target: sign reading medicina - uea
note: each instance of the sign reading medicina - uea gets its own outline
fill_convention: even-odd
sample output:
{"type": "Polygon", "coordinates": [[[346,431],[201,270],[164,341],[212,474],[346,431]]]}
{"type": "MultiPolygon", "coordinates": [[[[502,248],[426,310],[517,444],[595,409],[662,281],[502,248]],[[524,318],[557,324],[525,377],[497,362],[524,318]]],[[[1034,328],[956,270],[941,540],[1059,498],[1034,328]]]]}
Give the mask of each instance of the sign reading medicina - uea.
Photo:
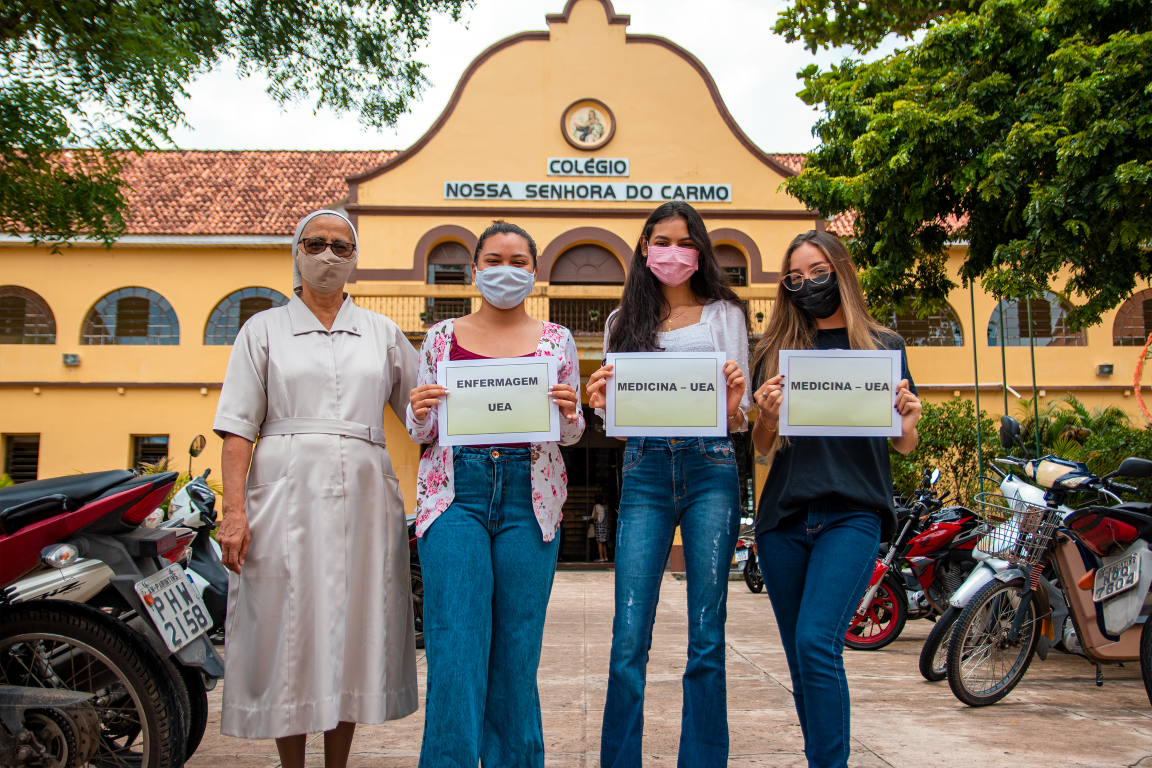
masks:
{"type": "Polygon", "coordinates": [[[444,200],[509,200],[560,201],[631,202],[683,200],[693,202],[732,203],[732,186],[728,184],[593,182],[581,181],[566,182],[444,181],[444,200]]]}
{"type": "Polygon", "coordinates": [[[902,434],[901,418],[895,407],[896,387],[900,380],[902,369],[900,350],[780,350],[780,371],[784,376],[784,393],[778,430],[782,436],[898,437],[902,434]]]}
{"type": "Polygon", "coordinates": [[[448,446],[487,445],[495,443],[522,443],[556,441],[560,439],[560,410],[549,396],[548,386],[557,383],[557,359],[550,357],[442,361],[437,367],[437,383],[449,390],[437,408],[440,445],[448,446]]]}
{"type": "Polygon", "coordinates": [[[723,373],[724,353],[687,352],[651,353],[608,353],[606,363],[614,366],[612,377],[607,380],[605,416],[606,435],[619,437],[642,436],[676,437],[723,436],[727,434],[725,379],[723,373]]]}

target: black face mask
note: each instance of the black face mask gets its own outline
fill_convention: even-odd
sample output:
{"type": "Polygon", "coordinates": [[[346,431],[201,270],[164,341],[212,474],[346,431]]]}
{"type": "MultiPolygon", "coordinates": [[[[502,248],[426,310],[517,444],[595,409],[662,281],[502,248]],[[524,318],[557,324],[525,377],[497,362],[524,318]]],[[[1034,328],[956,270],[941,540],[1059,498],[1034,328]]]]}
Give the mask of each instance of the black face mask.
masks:
{"type": "Polygon", "coordinates": [[[834,314],[841,307],[841,298],[836,275],[833,273],[828,281],[821,285],[816,285],[810,280],[805,280],[800,290],[788,294],[793,304],[812,318],[825,319],[834,314]]]}

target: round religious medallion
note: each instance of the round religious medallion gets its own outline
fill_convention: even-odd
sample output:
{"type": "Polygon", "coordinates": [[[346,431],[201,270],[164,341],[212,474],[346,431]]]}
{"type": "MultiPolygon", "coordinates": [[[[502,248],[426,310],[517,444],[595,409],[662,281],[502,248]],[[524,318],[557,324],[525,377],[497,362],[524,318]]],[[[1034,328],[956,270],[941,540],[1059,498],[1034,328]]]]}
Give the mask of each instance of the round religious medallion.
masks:
{"type": "Polygon", "coordinates": [[[585,98],[575,102],[566,108],[561,117],[561,129],[565,139],[573,147],[583,150],[594,150],[605,146],[613,137],[615,130],[615,119],[610,109],[600,100],[585,98]]]}

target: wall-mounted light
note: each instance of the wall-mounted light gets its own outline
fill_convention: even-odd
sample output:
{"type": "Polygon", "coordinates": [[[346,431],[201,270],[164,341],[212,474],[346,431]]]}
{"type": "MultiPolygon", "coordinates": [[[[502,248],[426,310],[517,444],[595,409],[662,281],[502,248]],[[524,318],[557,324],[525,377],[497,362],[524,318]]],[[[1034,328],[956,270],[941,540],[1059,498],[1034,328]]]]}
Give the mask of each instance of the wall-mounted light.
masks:
{"type": "Polygon", "coordinates": [[[65,366],[74,367],[80,365],[80,356],[77,354],[65,353],[63,356],[63,363],[65,366]]]}
{"type": "Polygon", "coordinates": [[[1114,364],[1099,364],[1096,368],[1096,375],[1101,376],[1111,376],[1114,372],[1114,364]]]}

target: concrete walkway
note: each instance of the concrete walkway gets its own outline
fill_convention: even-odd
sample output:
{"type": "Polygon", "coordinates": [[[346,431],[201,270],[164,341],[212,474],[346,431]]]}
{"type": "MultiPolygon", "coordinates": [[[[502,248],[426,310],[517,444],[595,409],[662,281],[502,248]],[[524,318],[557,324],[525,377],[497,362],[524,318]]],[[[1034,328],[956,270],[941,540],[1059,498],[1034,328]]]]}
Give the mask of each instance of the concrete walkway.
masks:
{"type": "MultiPolygon", "coordinates": [[[[1043,663],[1037,657],[1021,685],[999,705],[971,710],[954,699],[946,682],[927,684],[917,672],[918,653],[931,624],[912,620],[899,640],[880,652],[847,652],[846,661],[853,700],[853,768],[884,766],[975,768],[1152,766],[1152,713],[1137,664],[1105,669],[1105,686],[1094,686],[1094,667],[1078,658],[1054,653],[1043,663]]],[[[613,611],[613,574],[609,572],[560,572],[557,576],[549,611],[539,678],[548,768],[597,767],[602,709],[605,696],[613,611]]],[[[801,735],[792,704],[788,671],[766,594],[752,595],[741,582],[731,582],[727,629],[730,766],[804,766],[801,735]]],[[[685,585],[668,576],[663,587],[648,675],[645,745],[648,766],[675,766],[687,632],[685,585]]],[[[422,710],[401,721],[358,729],[350,765],[379,768],[416,767],[424,722],[422,710]]],[[[221,687],[209,695],[212,712],[205,740],[189,767],[278,766],[274,742],[248,742],[218,735],[221,687]]],[[[322,739],[311,740],[309,765],[322,766],[322,739]]],[[[426,667],[421,656],[421,685],[426,667]]]]}

